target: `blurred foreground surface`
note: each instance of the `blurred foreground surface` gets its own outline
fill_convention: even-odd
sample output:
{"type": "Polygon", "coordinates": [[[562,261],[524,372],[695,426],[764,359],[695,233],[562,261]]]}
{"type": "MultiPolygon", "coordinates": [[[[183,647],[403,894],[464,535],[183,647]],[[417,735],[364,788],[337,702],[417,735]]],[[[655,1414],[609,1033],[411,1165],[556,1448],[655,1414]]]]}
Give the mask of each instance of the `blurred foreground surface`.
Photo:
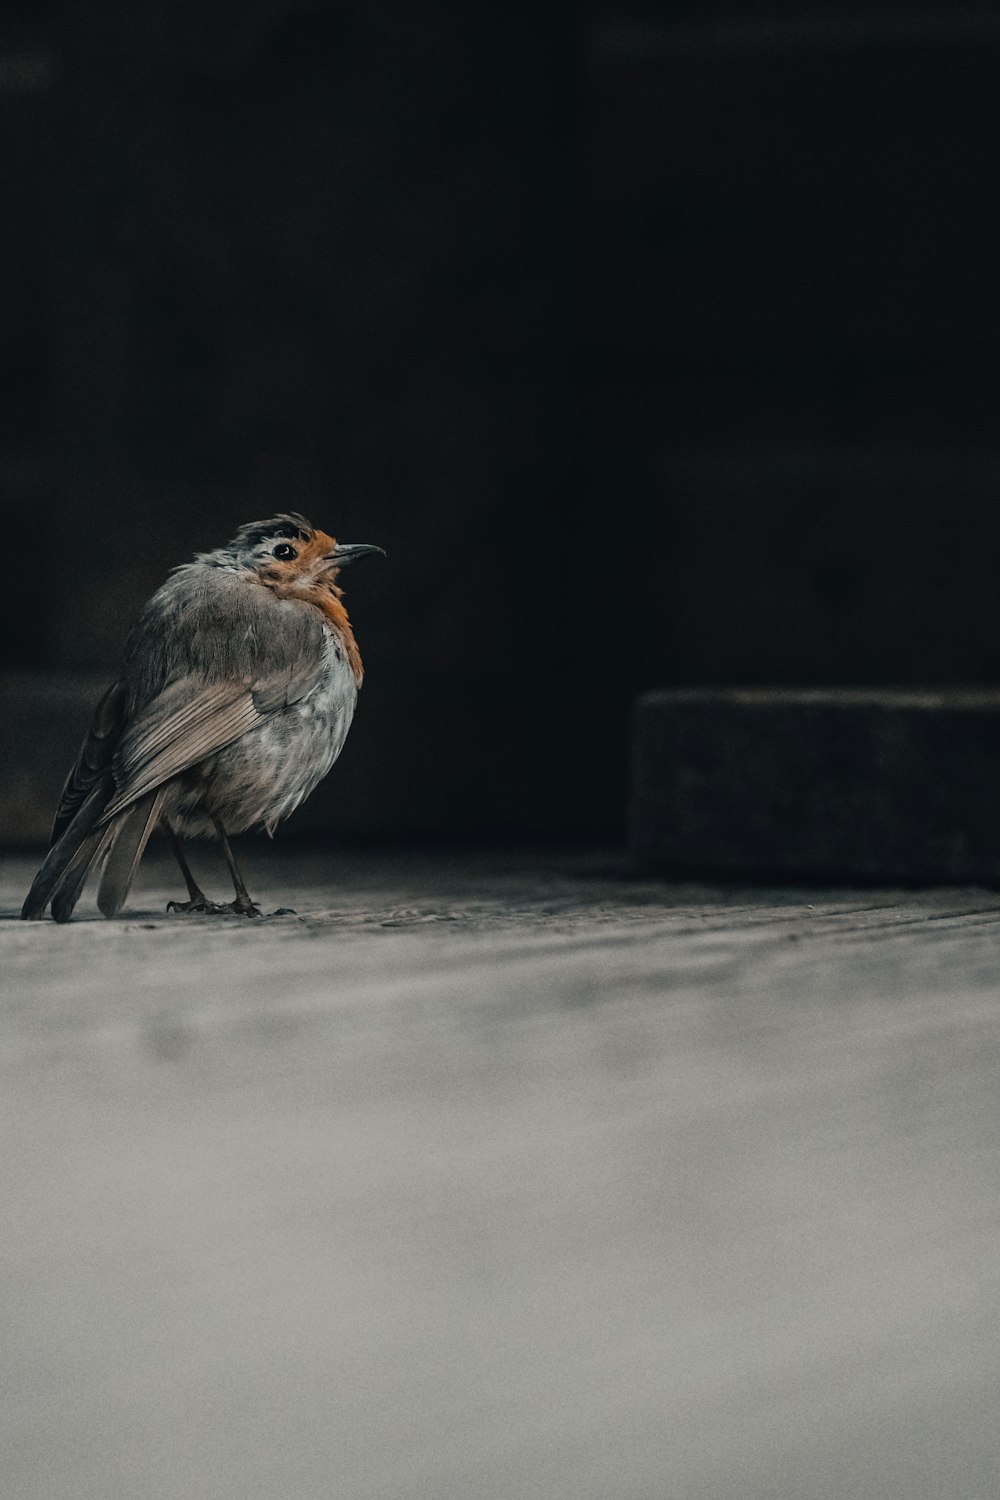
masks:
{"type": "MultiPolygon", "coordinates": [[[[21,1500],[330,1500],[438,1500],[878,1497],[987,1497],[1000,1489],[1000,1111],[1000,897],[980,889],[919,892],[715,889],[624,880],[611,861],[584,857],[272,853],[255,843],[246,851],[251,888],[267,910],[293,904],[300,915],[251,923],[163,916],[179,884],[165,863],[144,871],[125,921],[83,920],[67,928],[0,920],[0,1055],[4,1492],[21,1500]]],[[[34,866],[12,858],[2,865],[2,911],[13,918],[34,866]]],[[[225,876],[204,853],[196,865],[211,896],[224,893],[225,876]]]]}

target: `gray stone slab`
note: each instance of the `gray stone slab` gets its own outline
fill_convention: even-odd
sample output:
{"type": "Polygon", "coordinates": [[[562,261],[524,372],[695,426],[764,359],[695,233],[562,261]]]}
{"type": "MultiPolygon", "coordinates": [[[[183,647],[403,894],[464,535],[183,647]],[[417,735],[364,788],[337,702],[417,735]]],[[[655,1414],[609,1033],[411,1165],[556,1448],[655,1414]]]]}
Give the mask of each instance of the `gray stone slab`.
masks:
{"type": "MultiPolygon", "coordinates": [[[[984,1500],[998,1489],[1000,1122],[995,1105],[1000,1046],[1000,902],[983,890],[727,890],[625,879],[608,861],[530,857],[277,857],[247,849],[252,886],[269,908],[291,902],[300,916],[253,923],[164,917],[176,877],[152,861],[124,920],[56,926],[0,919],[0,1152],[3,1491],[22,1500],[330,1499],[537,1500],[803,1500],[984,1500]]],[[[32,871],[27,860],[0,864],[0,910],[12,917],[32,871]]]]}
{"type": "Polygon", "coordinates": [[[648,694],[637,705],[634,730],[631,847],[642,865],[671,873],[732,877],[997,882],[1000,869],[1000,691],[778,690],[753,688],[672,690],[648,694]]]}

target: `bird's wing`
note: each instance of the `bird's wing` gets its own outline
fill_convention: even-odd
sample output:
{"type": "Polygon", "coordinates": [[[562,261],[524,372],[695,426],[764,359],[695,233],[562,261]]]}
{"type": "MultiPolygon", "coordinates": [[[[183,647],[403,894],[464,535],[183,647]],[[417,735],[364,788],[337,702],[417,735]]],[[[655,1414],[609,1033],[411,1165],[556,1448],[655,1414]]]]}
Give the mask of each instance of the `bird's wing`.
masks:
{"type": "Polygon", "coordinates": [[[87,799],[103,779],[107,781],[108,796],[113,792],[112,761],[121,735],[125,717],[126,690],[122,682],[116,682],[102,697],[95,710],[88,731],[75,762],[66,779],[55,816],[50,837],[50,847],[56,843],[69,826],[87,799]]]}
{"type": "Polygon", "coordinates": [[[309,692],[322,675],[322,661],[312,660],[240,682],[209,680],[195,673],[170,683],[135,716],[122,735],[112,763],[116,791],[102,815],[105,822],[155,789],[242,736],[309,692]]]}

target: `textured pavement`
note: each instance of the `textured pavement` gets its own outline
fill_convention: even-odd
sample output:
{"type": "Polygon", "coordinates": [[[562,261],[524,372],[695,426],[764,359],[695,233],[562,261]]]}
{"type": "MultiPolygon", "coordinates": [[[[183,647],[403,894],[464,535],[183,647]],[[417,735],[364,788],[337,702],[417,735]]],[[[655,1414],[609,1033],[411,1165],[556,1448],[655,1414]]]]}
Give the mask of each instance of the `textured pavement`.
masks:
{"type": "MultiPolygon", "coordinates": [[[[255,922],[165,917],[176,881],[154,861],[120,922],[85,917],[68,928],[0,919],[0,1199],[3,1205],[0,1275],[0,1493],[15,1500],[532,1500],[984,1499],[1000,1494],[1000,896],[987,890],[839,891],[683,887],[627,879],[612,858],[580,855],[297,855],[248,844],[250,885],[268,909],[292,904],[299,915],[255,922]]],[[[11,858],[0,869],[0,904],[12,919],[34,867],[11,858]]],[[[225,888],[209,853],[198,861],[211,895],[225,888]]]]}

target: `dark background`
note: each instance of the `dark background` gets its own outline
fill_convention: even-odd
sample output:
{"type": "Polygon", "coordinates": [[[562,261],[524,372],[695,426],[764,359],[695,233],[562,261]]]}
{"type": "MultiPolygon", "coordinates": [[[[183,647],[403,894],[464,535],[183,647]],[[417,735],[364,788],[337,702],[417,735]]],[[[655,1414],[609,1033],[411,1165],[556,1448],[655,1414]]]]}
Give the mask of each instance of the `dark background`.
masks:
{"type": "Polygon", "coordinates": [[[240,522],[295,507],[344,540],[380,542],[390,559],[347,580],[369,676],[343,762],[294,825],[354,833],[616,833],[623,821],[630,703],[642,688],[699,683],[996,683],[1000,678],[1000,527],[998,193],[1000,14],[960,6],[772,4],[551,5],[279,0],[71,0],[65,5],[0,2],[0,482],[6,551],[0,629],[8,695],[108,674],[136,609],[171,565],[226,538],[240,522]]]}

